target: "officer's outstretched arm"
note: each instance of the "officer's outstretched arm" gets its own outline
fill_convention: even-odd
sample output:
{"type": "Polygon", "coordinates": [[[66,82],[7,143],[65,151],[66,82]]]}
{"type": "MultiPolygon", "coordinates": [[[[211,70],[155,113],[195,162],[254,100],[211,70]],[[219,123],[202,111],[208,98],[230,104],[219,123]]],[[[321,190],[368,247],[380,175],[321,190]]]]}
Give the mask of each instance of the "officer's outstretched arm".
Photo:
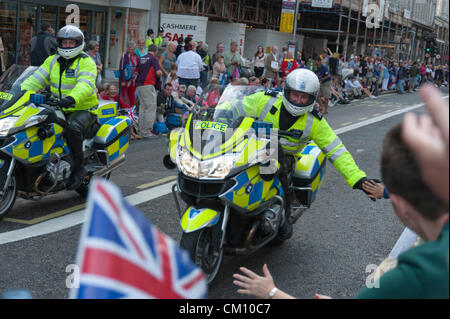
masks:
{"type": "Polygon", "coordinates": [[[323,117],[318,123],[316,128],[313,129],[311,138],[316,142],[326,156],[345,179],[348,185],[352,188],[361,180],[367,177],[366,173],[359,168],[351,155],[341,140],[334,132],[323,117]]]}

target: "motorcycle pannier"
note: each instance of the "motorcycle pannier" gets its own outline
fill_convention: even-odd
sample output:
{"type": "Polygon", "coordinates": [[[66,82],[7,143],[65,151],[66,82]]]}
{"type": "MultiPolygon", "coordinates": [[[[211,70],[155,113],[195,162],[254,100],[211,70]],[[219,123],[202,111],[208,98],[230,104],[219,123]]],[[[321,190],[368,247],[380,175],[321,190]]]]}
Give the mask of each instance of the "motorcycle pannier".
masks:
{"type": "Polygon", "coordinates": [[[325,174],[326,158],[319,148],[315,143],[310,143],[301,151],[301,157],[297,160],[293,180],[295,192],[298,200],[304,205],[309,207],[312,203],[322,183],[325,174]]]}
{"type": "Polygon", "coordinates": [[[106,165],[118,157],[125,152],[129,145],[129,135],[131,124],[131,120],[127,117],[123,116],[119,116],[108,121],[101,126],[96,135],[94,142],[94,146],[102,164],[106,165]]]}

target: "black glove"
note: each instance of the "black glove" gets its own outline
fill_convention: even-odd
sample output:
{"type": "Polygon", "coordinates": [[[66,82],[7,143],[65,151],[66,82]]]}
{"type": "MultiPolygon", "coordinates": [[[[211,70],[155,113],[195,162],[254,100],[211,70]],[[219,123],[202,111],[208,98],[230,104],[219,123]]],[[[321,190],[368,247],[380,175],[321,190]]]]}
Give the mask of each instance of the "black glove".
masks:
{"type": "Polygon", "coordinates": [[[58,106],[62,108],[69,108],[75,105],[75,101],[73,97],[69,96],[66,97],[62,99],[58,102],[58,106]]]}
{"type": "MultiPolygon", "coordinates": [[[[367,195],[371,194],[367,192],[363,189],[363,187],[362,186],[364,182],[369,181],[373,181],[377,183],[381,183],[381,181],[377,179],[369,179],[366,177],[362,177],[353,187],[353,189],[357,189],[361,190],[367,195]]],[[[375,198],[371,198],[372,201],[376,201],[376,199],[375,198]]]]}

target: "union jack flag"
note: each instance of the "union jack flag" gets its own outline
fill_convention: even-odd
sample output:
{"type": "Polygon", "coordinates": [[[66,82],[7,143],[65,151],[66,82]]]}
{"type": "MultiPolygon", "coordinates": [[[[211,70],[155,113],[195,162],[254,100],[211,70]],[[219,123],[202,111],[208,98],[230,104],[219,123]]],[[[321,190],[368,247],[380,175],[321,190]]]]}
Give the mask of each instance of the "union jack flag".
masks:
{"type": "Polygon", "coordinates": [[[136,110],[136,106],[134,106],[128,109],[128,116],[132,121],[133,123],[137,123],[139,118],[138,115],[137,111],[136,110]]]}
{"type": "Polygon", "coordinates": [[[173,239],[167,236],[150,223],[142,213],[126,202],[118,188],[114,184],[102,179],[94,179],[91,184],[86,211],[87,217],[82,229],[77,258],[80,272],[79,287],[71,289],[71,297],[80,299],[151,298],[163,299],[206,298],[207,286],[204,274],[190,259],[188,253],[180,248],[173,239]]]}

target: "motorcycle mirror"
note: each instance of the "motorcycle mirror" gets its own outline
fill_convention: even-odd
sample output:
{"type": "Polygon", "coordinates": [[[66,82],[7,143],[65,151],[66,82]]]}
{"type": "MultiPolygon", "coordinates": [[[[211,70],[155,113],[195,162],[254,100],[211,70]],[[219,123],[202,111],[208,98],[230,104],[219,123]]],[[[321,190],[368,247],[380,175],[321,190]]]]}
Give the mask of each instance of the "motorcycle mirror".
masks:
{"type": "Polygon", "coordinates": [[[164,156],[163,160],[163,164],[165,168],[170,169],[174,169],[176,168],[176,164],[171,160],[170,155],[165,155],[167,156],[164,156]]]}

